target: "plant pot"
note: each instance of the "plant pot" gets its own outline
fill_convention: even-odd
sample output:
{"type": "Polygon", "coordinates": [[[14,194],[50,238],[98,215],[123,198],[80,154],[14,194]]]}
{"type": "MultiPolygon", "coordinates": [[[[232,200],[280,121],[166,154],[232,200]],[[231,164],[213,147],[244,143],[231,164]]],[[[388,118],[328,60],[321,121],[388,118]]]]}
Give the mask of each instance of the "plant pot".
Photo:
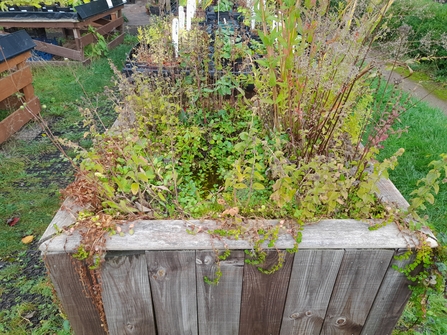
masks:
{"type": "MultiPolygon", "coordinates": [[[[150,334],[275,334],[390,334],[410,295],[406,276],[392,268],[396,265],[401,267],[412,260],[398,261],[393,257],[418,244],[414,236],[404,234],[393,223],[371,232],[368,223],[351,220],[327,220],[304,227],[300,249],[296,254],[284,253],[285,262],[281,269],[270,275],[263,274],[247,262],[248,257],[244,250],[251,250],[251,243],[241,240],[213,239],[206,233],[189,234],[187,228],[194,231],[218,228],[214,221],[142,220],[134,222],[134,235],[114,235],[106,242],[107,256],[101,267],[101,297],[110,334],[125,334],[127,329],[143,329],[150,334]],[[212,279],[217,269],[215,249],[224,249],[224,244],[232,251],[228,259],[219,262],[222,276],[217,286],[205,284],[204,275],[212,279]]],[[[80,208],[67,200],[48,227],[42,239],[41,250],[59,298],[76,334],[104,334],[99,315],[92,300],[86,296],[78,274],[84,265],[73,260],[69,254],[76,251],[80,238],[78,234],[56,234],[55,225],[59,231],[73,223],[73,216],[80,208]]],[[[294,246],[294,240],[290,235],[281,234],[275,246],[283,251],[294,246]]],[[[279,254],[273,249],[267,253],[266,266],[275,266],[279,254]]],[[[402,201],[399,193],[383,195],[390,199],[402,201]]],[[[128,231],[130,222],[121,226],[122,231],[128,231]]],[[[391,189],[390,182],[384,181],[385,189],[391,189]]],[[[274,226],[278,221],[269,221],[274,226]]]]}
{"type": "Polygon", "coordinates": [[[148,14],[150,15],[159,16],[160,14],[160,8],[157,6],[148,6],[147,11],[148,9],[148,14]]]}
{"type": "Polygon", "coordinates": [[[71,7],[56,7],[56,11],[59,12],[74,12],[74,9],[71,7]]]}

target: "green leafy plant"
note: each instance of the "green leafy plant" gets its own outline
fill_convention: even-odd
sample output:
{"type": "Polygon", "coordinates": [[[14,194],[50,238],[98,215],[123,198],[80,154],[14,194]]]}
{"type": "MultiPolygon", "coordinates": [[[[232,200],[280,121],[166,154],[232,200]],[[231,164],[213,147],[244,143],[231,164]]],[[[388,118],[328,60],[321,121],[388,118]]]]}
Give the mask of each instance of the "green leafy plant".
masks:
{"type": "Polygon", "coordinates": [[[97,41],[86,46],[84,49],[85,56],[89,58],[99,58],[108,55],[109,51],[107,43],[103,35],[102,35],[93,28],[95,27],[89,26],[88,31],[89,33],[94,35],[97,41]]]}

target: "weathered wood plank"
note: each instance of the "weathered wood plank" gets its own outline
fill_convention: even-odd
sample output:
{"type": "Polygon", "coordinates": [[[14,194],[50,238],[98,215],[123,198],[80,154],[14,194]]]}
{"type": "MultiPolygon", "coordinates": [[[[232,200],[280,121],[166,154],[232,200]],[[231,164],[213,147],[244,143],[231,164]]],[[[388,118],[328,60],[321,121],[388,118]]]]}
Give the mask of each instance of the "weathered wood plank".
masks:
{"type": "Polygon", "coordinates": [[[243,270],[244,264],[244,251],[232,251],[230,256],[225,261],[220,261],[220,267],[222,274],[218,285],[212,285],[205,283],[204,277],[213,278],[217,267],[215,259],[216,256],[214,251],[202,251],[196,253],[197,289],[198,313],[199,335],[231,335],[238,334],[239,325],[243,270]]]}
{"type": "MultiPolygon", "coordinates": [[[[193,235],[187,233],[186,229],[193,224],[198,227],[213,229],[218,227],[215,222],[194,220],[187,221],[177,220],[147,220],[143,221],[135,221],[134,235],[118,236],[112,236],[107,242],[107,250],[147,250],[148,246],[153,250],[210,250],[214,247],[223,248],[225,243],[229,248],[242,250],[251,248],[251,243],[241,239],[237,240],[222,239],[222,243],[211,239],[207,233],[201,233],[193,235]]],[[[391,224],[376,230],[370,231],[368,223],[354,220],[324,220],[304,227],[302,241],[299,249],[332,249],[355,248],[366,248],[370,249],[381,248],[393,249],[398,248],[408,248],[419,243],[415,236],[407,235],[399,230],[395,224],[391,224]]],[[[66,241],[66,236],[61,235],[53,239],[48,247],[48,251],[57,251],[64,247],[68,250],[76,250],[76,241],[66,241]]],[[[295,242],[292,236],[281,233],[275,246],[280,249],[292,248],[295,242]]],[[[268,220],[267,224],[276,224],[279,220],[268,220]]],[[[433,240],[431,244],[434,248],[437,244],[433,240]]]]}
{"type": "Polygon", "coordinates": [[[34,41],[36,45],[35,49],[40,51],[49,53],[55,55],[75,60],[82,61],[84,57],[82,51],[68,48],[51,44],[52,43],[46,43],[41,41],[33,40],[34,41]]]}
{"type": "MultiPolygon", "coordinates": [[[[294,255],[285,252],[285,261],[283,267],[275,273],[268,275],[261,273],[255,266],[247,265],[244,268],[243,287],[242,291],[241,312],[239,334],[274,335],[279,335],[285,303],[287,291],[294,255]]],[[[268,255],[266,258],[265,267],[269,268],[277,264],[278,254],[276,250],[268,251],[268,255]]]]}
{"type": "Polygon", "coordinates": [[[23,68],[11,73],[6,77],[0,79],[0,100],[5,99],[22,89],[26,86],[32,83],[32,75],[30,67],[27,66],[23,68]]]}
{"type": "Polygon", "coordinates": [[[123,33],[118,36],[112,41],[108,43],[108,49],[110,50],[114,48],[122,43],[123,43],[125,35],[124,33],[123,33]]]}
{"type": "Polygon", "coordinates": [[[295,257],[287,295],[286,306],[284,312],[283,322],[281,328],[281,335],[319,335],[322,327],[326,312],[333,289],[344,253],[344,250],[299,250],[295,257]]]}
{"type": "Polygon", "coordinates": [[[65,253],[48,254],[43,258],[49,270],[49,274],[62,305],[65,313],[68,315],[71,326],[75,334],[107,335],[101,325],[101,320],[98,312],[90,298],[87,298],[79,276],[75,270],[72,263],[74,261],[70,255],[65,253]]]}
{"type": "Polygon", "coordinates": [[[343,259],[327,311],[326,316],[321,333],[327,335],[356,335],[360,334],[367,317],[387,269],[394,254],[394,250],[346,250],[343,259]]]}
{"type": "MultiPolygon", "coordinates": [[[[390,267],[386,273],[378,294],[371,309],[361,335],[386,335],[391,334],[399,318],[400,317],[411,294],[409,286],[413,283],[407,279],[405,275],[397,271],[390,267]]],[[[414,255],[406,260],[399,260],[393,259],[391,264],[402,268],[414,261],[414,255]]],[[[406,250],[398,250],[395,255],[402,255],[406,250]]]]}
{"type": "Polygon", "coordinates": [[[9,69],[13,68],[17,65],[23,62],[27,62],[26,61],[30,56],[31,58],[31,52],[29,51],[23,53],[5,61],[1,63],[0,64],[0,72],[8,71],[9,69]]]}
{"type": "Polygon", "coordinates": [[[0,121],[0,144],[7,140],[10,136],[22,128],[25,124],[36,116],[40,113],[40,102],[37,97],[33,97],[32,99],[27,102],[27,107],[24,109],[18,109],[9,115],[4,119],[0,121]]]}
{"type": "Polygon", "coordinates": [[[197,318],[195,255],[195,251],[147,251],[146,254],[148,270],[154,306],[158,334],[171,334],[194,335],[198,335],[197,318]]]}
{"type": "MultiPolygon", "coordinates": [[[[58,231],[74,223],[76,219],[78,212],[84,208],[77,204],[72,198],[66,198],[58,211],[45,231],[40,240],[39,243],[43,243],[45,241],[49,239],[54,235],[58,233],[58,231]],[[58,229],[54,228],[57,227],[58,229]]],[[[39,249],[44,252],[48,251],[43,247],[39,249]]]]}
{"type": "Polygon", "coordinates": [[[152,305],[152,301],[147,270],[147,264],[144,252],[140,254],[130,255],[126,256],[122,255],[114,257],[107,257],[101,272],[102,286],[102,297],[109,331],[110,335],[131,335],[156,334],[154,315],[152,305]]]}

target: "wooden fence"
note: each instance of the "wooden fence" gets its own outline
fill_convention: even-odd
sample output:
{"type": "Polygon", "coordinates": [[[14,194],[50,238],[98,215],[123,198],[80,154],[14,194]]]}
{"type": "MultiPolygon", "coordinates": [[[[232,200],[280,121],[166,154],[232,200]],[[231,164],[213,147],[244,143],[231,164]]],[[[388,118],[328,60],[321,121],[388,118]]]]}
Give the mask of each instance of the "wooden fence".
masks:
{"type": "MultiPolygon", "coordinates": [[[[114,236],[107,242],[108,255],[101,269],[102,299],[110,334],[211,335],[237,334],[244,335],[291,335],[295,334],[380,335],[390,334],[402,312],[410,294],[407,277],[393,269],[393,265],[402,266],[411,260],[399,261],[393,258],[417,243],[412,236],[404,236],[394,224],[370,232],[368,223],[351,220],[327,220],[305,227],[299,253],[294,254],[285,252],[285,262],[282,269],[270,275],[262,274],[252,265],[246,264],[244,250],[250,249],[250,244],[241,240],[227,240],[228,247],[233,251],[228,259],[219,263],[223,274],[217,286],[206,284],[203,276],[213,277],[217,268],[214,248],[222,249],[222,244],[205,233],[193,235],[187,233],[186,228],[192,226],[216,227],[212,221],[135,221],[134,235],[114,236]]],[[[73,222],[72,204],[66,203],[53,220],[42,239],[41,249],[51,277],[64,309],[76,334],[104,334],[98,313],[90,299],[86,295],[78,274],[74,269],[74,262],[69,253],[75,250],[80,238],[77,234],[52,236],[55,223],[62,227],[73,222]]],[[[281,251],[293,246],[293,238],[286,234],[279,237],[276,245],[281,251]]],[[[269,250],[266,267],[276,264],[278,255],[277,250],[269,250]]]]}

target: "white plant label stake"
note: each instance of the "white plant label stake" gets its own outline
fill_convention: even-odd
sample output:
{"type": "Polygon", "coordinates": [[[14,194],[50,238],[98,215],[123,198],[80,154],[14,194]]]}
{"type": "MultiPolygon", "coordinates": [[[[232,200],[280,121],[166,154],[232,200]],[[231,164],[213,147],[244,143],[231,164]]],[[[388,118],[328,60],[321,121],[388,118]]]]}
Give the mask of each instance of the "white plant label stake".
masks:
{"type": "Polygon", "coordinates": [[[179,6],[178,13],[179,13],[178,17],[179,23],[179,31],[181,31],[185,30],[185,15],[184,8],[183,6],[179,6]]]}
{"type": "MultiPolygon", "coordinates": [[[[255,28],[255,15],[254,4],[254,0],[251,0],[250,3],[252,17],[251,22],[251,29],[254,30],[255,28]]],[[[258,10],[259,8],[259,3],[258,5],[258,10]]]]}
{"type": "Polygon", "coordinates": [[[191,30],[191,22],[193,14],[193,10],[192,6],[193,0],[189,0],[187,1],[186,18],[186,29],[187,31],[191,30]]]}
{"type": "Polygon", "coordinates": [[[174,47],[175,52],[175,56],[177,59],[178,55],[178,51],[179,43],[178,45],[179,37],[179,22],[177,18],[174,18],[172,22],[172,39],[174,47]]]}

